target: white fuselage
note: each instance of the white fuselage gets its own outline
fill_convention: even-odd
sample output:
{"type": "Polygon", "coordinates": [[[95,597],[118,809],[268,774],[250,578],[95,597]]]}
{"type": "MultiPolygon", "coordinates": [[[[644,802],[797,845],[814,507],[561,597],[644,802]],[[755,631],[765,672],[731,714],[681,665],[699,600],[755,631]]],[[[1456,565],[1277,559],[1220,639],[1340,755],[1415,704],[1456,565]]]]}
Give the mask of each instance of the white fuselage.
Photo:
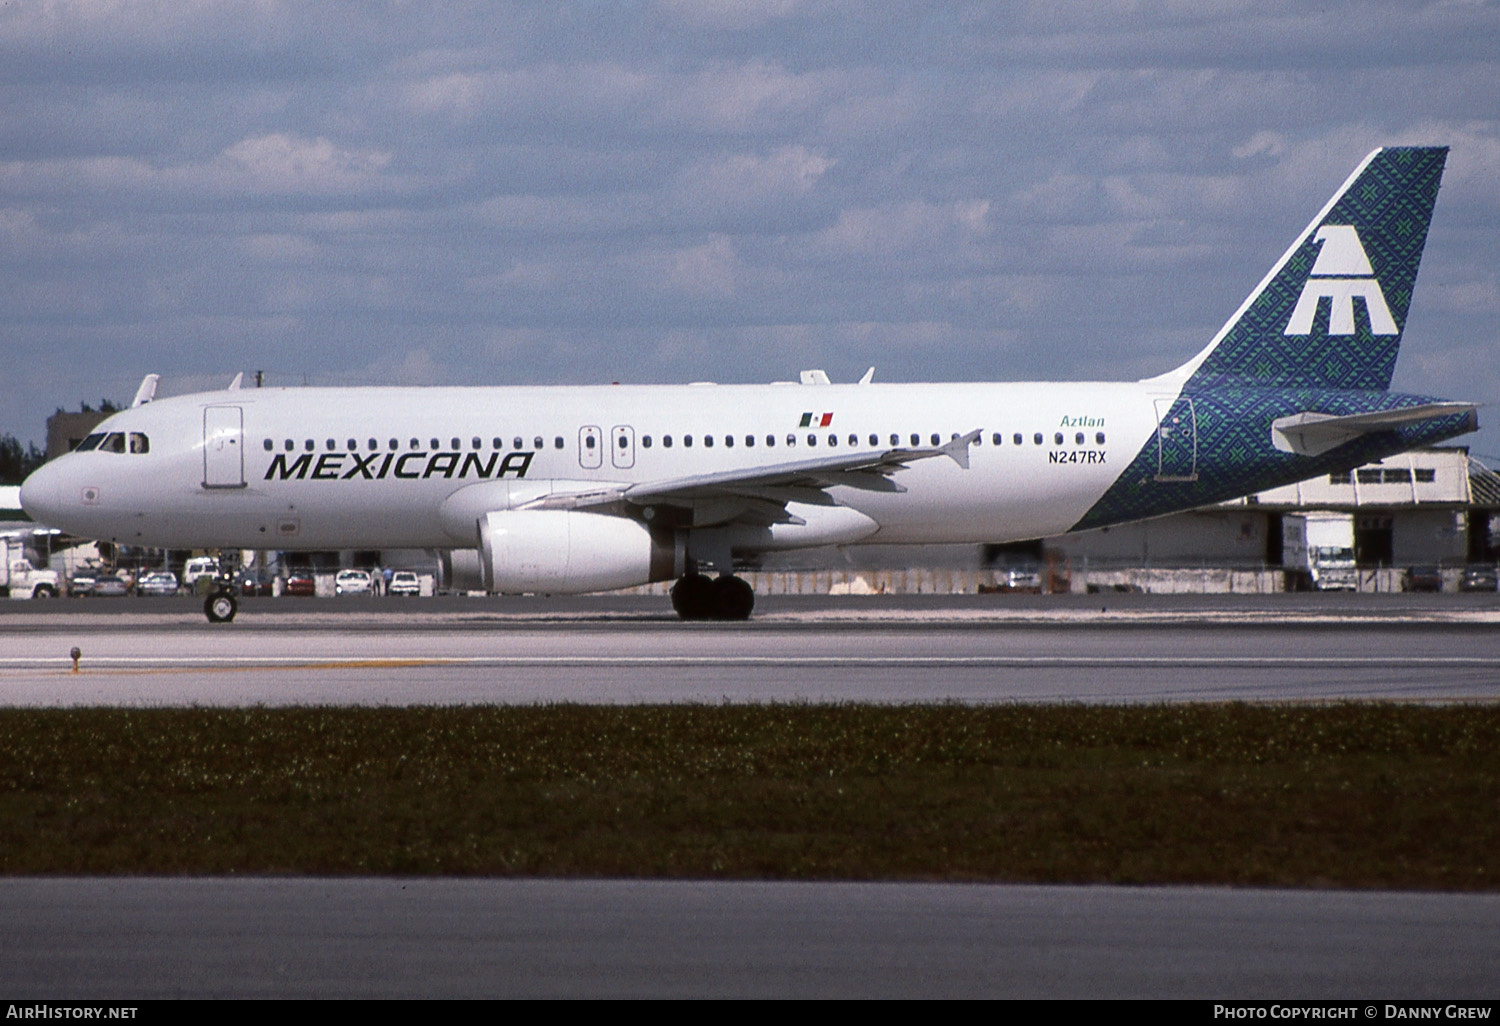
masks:
{"type": "Polygon", "coordinates": [[[886,543],[987,542],[1053,536],[1075,525],[1157,432],[1157,401],[1175,397],[1175,389],[1148,383],[1008,383],[1000,384],[724,385],[473,388],[305,388],[234,390],[169,398],[117,413],[96,430],[144,435],[149,452],[83,451],[53,462],[27,482],[23,500],[36,516],[73,533],[135,545],[290,549],[471,547],[477,544],[473,520],[445,518],[441,511],[460,489],[480,487],[474,509],[508,508],[545,493],[605,484],[646,483],[852,452],[933,446],[980,428],[967,471],[948,458],[918,460],[892,476],[903,492],[832,488],[833,500],[870,518],[879,527],[858,541],[886,543]]]}

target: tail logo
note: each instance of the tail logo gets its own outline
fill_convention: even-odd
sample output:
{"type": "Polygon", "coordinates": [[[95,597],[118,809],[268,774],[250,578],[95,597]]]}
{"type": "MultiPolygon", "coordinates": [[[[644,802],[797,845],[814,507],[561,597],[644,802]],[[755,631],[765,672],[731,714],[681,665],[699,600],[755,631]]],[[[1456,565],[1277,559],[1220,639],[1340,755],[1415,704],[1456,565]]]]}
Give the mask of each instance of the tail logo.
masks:
{"type": "Polygon", "coordinates": [[[1328,335],[1355,335],[1354,299],[1363,299],[1373,335],[1395,335],[1399,332],[1355,228],[1347,225],[1324,225],[1318,229],[1315,238],[1322,246],[1284,332],[1286,336],[1311,335],[1320,299],[1330,299],[1328,335]]]}

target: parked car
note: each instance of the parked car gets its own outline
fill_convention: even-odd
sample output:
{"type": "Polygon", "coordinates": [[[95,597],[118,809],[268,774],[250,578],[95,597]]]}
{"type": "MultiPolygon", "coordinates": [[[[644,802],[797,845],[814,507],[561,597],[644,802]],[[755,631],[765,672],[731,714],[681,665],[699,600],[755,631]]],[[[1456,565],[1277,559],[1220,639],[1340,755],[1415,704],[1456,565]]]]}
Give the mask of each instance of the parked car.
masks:
{"type": "Polygon", "coordinates": [[[240,572],[236,580],[236,587],[243,596],[269,596],[273,594],[272,577],[265,572],[252,569],[245,569],[240,572]]]}
{"type": "Polygon", "coordinates": [[[1403,581],[1402,590],[1410,592],[1442,592],[1442,575],[1439,567],[1432,565],[1421,565],[1408,568],[1403,581]]]}
{"type": "Polygon", "coordinates": [[[136,589],[138,595],[147,596],[168,596],[177,594],[179,585],[178,579],[175,573],[168,571],[156,571],[143,574],[138,581],[136,589]]]}
{"type": "Polygon", "coordinates": [[[420,596],[420,582],[416,573],[409,571],[397,571],[392,574],[388,587],[388,594],[392,595],[413,596],[420,596]]]}
{"type": "Polygon", "coordinates": [[[371,594],[375,588],[369,571],[356,569],[346,569],[338,572],[335,578],[335,591],[336,595],[355,594],[371,594]]]}
{"type": "Polygon", "coordinates": [[[116,597],[128,595],[131,585],[127,577],[120,574],[108,574],[98,578],[93,589],[93,595],[101,597],[116,597]]]}
{"type": "Polygon", "coordinates": [[[307,597],[316,595],[316,582],[312,573],[304,571],[294,571],[287,578],[282,590],[283,596],[296,596],[307,597]]]}
{"type": "Polygon", "coordinates": [[[99,570],[90,568],[82,568],[75,572],[69,580],[68,590],[70,595],[81,597],[93,594],[98,580],[99,570]]]}
{"type": "Polygon", "coordinates": [[[1474,564],[1466,567],[1459,585],[1461,591],[1476,591],[1495,592],[1500,589],[1500,578],[1494,565],[1482,564],[1474,564]]]}

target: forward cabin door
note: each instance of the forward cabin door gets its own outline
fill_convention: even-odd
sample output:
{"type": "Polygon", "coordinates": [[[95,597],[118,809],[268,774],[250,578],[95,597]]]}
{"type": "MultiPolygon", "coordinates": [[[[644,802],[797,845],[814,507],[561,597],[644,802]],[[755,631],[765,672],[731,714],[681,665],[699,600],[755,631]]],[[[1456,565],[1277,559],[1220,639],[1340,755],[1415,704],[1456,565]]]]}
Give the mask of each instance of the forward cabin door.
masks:
{"type": "Polygon", "coordinates": [[[1197,449],[1196,416],[1193,401],[1185,396],[1174,399],[1160,398],[1154,400],[1158,422],[1158,469],[1156,481],[1197,481],[1196,462],[1197,449]]]}
{"type": "Polygon", "coordinates": [[[246,486],[244,474],[242,408],[237,406],[209,406],[204,409],[203,431],[204,475],[203,484],[204,488],[242,488],[246,486]]]}
{"type": "Polygon", "coordinates": [[[579,433],[579,458],[580,466],[585,469],[597,469],[602,466],[603,454],[603,442],[601,429],[596,426],[582,426],[579,433]]]}

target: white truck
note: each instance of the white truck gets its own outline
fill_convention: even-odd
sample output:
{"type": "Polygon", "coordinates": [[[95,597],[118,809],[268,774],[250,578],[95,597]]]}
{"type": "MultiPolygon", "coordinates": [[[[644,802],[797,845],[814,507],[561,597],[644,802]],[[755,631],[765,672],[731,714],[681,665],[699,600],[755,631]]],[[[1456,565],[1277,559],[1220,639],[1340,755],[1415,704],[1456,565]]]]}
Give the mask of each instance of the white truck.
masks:
{"type": "Polygon", "coordinates": [[[22,539],[15,537],[0,537],[0,587],[9,597],[18,599],[51,598],[61,594],[59,575],[55,571],[35,568],[26,556],[22,539]]]}
{"type": "Polygon", "coordinates": [[[1354,549],[1354,519],[1352,514],[1327,511],[1313,511],[1305,513],[1285,515],[1282,520],[1283,566],[1299,576],[1303,584],[1317,590],[1358,590],[1358,579],[1354,549]]]}

